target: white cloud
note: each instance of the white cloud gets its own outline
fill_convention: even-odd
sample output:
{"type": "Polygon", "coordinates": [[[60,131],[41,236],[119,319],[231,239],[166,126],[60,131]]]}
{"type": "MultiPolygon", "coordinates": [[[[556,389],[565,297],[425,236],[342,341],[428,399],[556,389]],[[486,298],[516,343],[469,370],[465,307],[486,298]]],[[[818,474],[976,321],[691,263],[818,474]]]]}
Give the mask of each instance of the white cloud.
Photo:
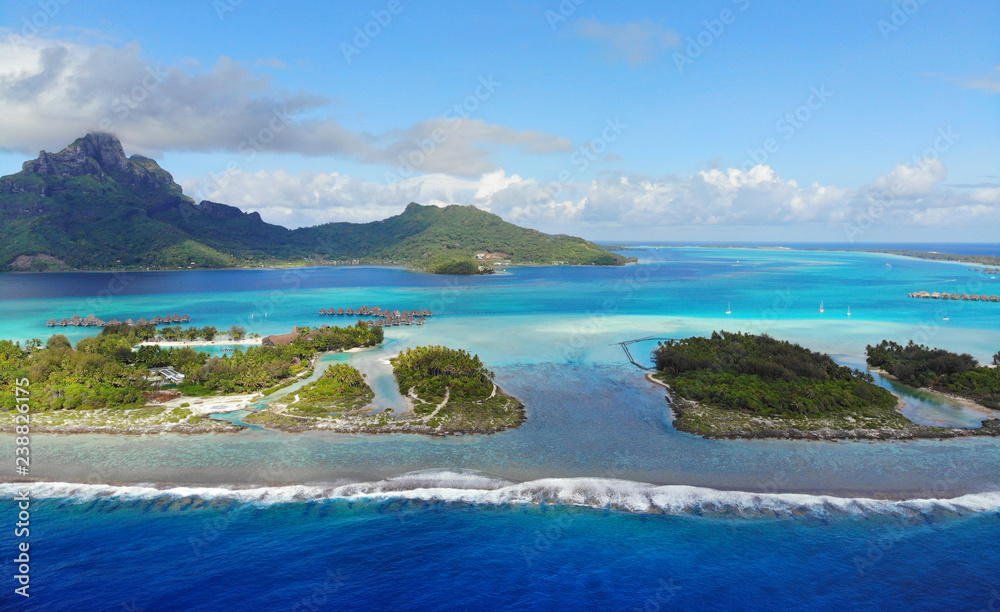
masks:
{"type": "Polygon", "coordinates": [[[929,159],[911,165],[897,164],[893,171],[877,177],[873,182],[873,187],[886,194],[898,197],[917,195],[928,193],[946,178],[946,169],[941,159],[929,159]]]}
{"type": "Polygon", "coordinates": [[[604,45],[609,57],[623,60],[629,64],[649,63],[655,60],[662,50],[681,45],[681,38],[676,32],[662,28],[648,20],[624,23],[603,23],[595,19],[583,18],[574,23],[572,31],[579,37],[599,42],[604,45]]]}
{"type": "Polygon", "coordinates": [[[929,163],[931,170],[902,165],[857,190],[815,183],[804,187],[780,177],[769,166],[758,166],[748,171],[733,169],[704,171],[685,177],[619,176],[579,183],[547,183],[498,170],[470,179],[432,173],[386,185],[362,181],[338,174],[310,173],[292,175],[282,170],[235,174],[225,187],[213,187],[200,178],[183,182],[187,194],[199,188],[208,194],[204,197],[257,211],[268,221],[292,227],[332,221],[369,221],[400,213],[409,201],[442,206],[451,204],[470,205],[496,213],[508,221],[550,232],[605,236],[630,230],[642,233],[675,231],[682,227],[710,227],[720,235],[734,227],[825,227],[832,238],[844,239],[848,227],[892,226],[915,228],[955,227],[1000,222],[1000,189],[952,190],[937,185],[945,170],[929,163]],[[879,186],[895,177],[907,180],[908,192],[892,195],[879,186]]]}
{"type": "MultiPolygon", "coordinates": [[[[490,154],[501,146],[538,154],[572,150],[572,143],[566,138],[458,117],[433,118],[379,135],[353,130],[329,119],[319,118],[330,100],[307,92],[288,92],[275,87],[271,76],[258,74],[233,59],[221,56],[214,66],[202,70],[186,61],[182,67],[147,62],[138,44],[86,46],[74,43],[33,39],[18,45],[0,45],[0,113],[4,118],[4,129],[0,134],[0,148],[34,154],[39,148],[58,150],[87,131],[108,130],[118,135],[127,149],[154,155],[162,151],[235,151],[247,157],[263,150],[321,156],[341,155],[363,163],[407,167],[416,159],[416,172],[445,172],[465,176],[476,176],[497,169],[490,154]]],[[[489,92],[488,81],[474,91],[489,92]]]]}

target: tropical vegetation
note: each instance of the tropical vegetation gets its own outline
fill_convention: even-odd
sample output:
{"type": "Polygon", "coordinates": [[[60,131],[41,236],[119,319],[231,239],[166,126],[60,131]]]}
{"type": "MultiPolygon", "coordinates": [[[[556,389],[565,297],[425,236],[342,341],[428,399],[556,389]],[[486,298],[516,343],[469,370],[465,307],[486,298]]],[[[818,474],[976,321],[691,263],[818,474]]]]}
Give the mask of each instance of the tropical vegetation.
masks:
{"type": "Polygon", "coordinates": [[[728,410],[745,412],[760,416],[789,417],[817,417],[848,414],[873,415],[891,413],[897,402],[891,393],[874,384],[869,374],[837,364],[828,356],[785,341],[776,340],[767,335],[756,335],[714,331],[711,337],[695,337],[663,343],[656,349],[655,356],[659,377],[681,398],[728,410]]]}
{"type": "MultiPolygon", "coordinates": [[[[1000,409],[1000,368],[980,366],[977,360],[969,354],[959,354],[938,348],[931,348],[911,341],[904,346],[886,339],[877,345],[865,347],[869,366],[883,370],[895,378],[908,385],[927,388],[967,398],[989,408],[1000,409]]],[[[1000,351],[993,358],[993,366],[1000,366],[1000,351]]]]}

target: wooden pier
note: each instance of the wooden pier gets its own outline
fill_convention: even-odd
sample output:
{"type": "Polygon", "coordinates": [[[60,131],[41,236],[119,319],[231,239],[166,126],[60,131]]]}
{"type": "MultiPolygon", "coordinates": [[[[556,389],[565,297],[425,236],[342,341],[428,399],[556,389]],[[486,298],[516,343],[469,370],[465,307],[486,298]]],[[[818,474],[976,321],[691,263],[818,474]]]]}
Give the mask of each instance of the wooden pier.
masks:
{"type": "Polygon", "coordinates": [[[643,370],[655,370],[655,367],[643,365],[636,361],[632,353],[629,348],[630,344],[655,340],[677,340],[673,338],[650,336],[647,337],[624,341],[618,343],[622,348],[628,360],[633,364],[643,370]]]}

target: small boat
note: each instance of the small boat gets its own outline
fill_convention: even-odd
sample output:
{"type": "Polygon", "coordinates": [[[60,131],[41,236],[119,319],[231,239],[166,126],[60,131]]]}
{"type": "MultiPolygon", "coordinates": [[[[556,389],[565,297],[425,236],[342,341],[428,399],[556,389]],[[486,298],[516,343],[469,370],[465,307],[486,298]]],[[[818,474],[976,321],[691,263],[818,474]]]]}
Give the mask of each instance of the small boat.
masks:
{"type": "Polygon", "coordinates": [[[727,309],[728,310],[724,313],[728,315],[732,314],[731,307],[731,303],[732,302],[728,303],[727,309]]]}
{"type": "Polygon", "coordinates": [[[847,314],[847,316],[851,316],[851,312],[850,307],[848,307],[847,314]]]}
{"type": "Polygon", "coordinates": [[[824,304],[822,300],[819,309],[820,314],[825,312],[824,304]]]}
{"type": "Polygon", "coordinates": [[[942,321],[948,321],[951,319],[948,317],[943,317],[942,321]]]}

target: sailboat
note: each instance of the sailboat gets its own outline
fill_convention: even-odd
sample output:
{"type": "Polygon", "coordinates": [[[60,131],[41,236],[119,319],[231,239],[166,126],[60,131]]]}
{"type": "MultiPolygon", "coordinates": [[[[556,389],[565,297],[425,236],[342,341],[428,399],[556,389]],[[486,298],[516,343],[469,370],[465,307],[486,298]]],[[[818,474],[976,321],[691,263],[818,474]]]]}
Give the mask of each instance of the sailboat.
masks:
{"type": "Polygon", "coordinates": [[[819,308],[819,312],[821,313],[825,312],[824,304],[822,300],[819,308]]]}
{"type": "Polygon", "coordinates": [[[732,313],[731,308],[731,302],[729,302],[727,308],[727,312],[726,310],[725,314],[729,315],[732,313]]]}
{"type": "Polygon", "coordinates": [[[851,313],[850,306],[848,307],[847,316],[851,316],[851,313]]]}

